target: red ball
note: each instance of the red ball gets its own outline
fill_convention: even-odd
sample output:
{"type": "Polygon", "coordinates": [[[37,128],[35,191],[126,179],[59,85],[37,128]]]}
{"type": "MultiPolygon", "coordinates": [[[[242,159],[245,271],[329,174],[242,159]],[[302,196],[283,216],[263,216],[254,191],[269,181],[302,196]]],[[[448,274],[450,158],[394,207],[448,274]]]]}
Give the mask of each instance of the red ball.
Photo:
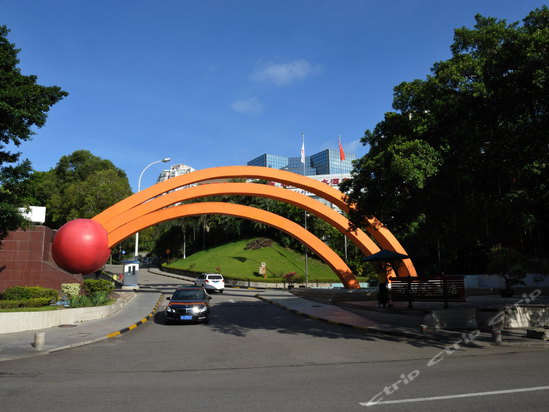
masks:
{"type": "Polygon", "coordinates": [[[110,250],[108,247],[108,236],[106,231],[101,224],[95,221],[87,219],[76,219],[65,224],[58,230],[53,240],[52,251],[53,257],[57,265],[62,268],[71,273],[81,273],[86,274],[93,273],[104,265],[110,255],[110,250]]]}

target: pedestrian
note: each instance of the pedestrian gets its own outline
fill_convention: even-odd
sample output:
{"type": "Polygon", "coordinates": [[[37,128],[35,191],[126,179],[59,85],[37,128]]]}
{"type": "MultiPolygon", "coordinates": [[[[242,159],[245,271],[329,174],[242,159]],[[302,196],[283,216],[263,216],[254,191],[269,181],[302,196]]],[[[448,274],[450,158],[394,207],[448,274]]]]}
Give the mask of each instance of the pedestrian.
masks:
{"type": "Polygon", "coordinates": [[[379,273],[378,271],[378,308],[386,308],[388,300],[388,287],[387,271],[385,265],[379,273]]]}

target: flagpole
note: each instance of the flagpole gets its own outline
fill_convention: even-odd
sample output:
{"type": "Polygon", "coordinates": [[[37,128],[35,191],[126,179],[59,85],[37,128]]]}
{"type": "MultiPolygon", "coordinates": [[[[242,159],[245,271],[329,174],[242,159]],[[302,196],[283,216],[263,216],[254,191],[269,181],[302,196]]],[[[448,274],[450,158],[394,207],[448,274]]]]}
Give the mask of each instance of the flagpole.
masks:
{"type": "MultiPolygon", "coordinates": [[[[341,134],[338,137],[339,150],[340,154],[339,159],[340,157],[340,178],[341,182],[343,178],[342,175],[343,175],[342,168],[342,161],[344,160],[342,154],[341,134]]],[[[347,258],[348,252],[347,254],[348,249],[347,244],[347,239],[348,241],[346,234],[344,234],[344,251],[345,259],[347,262],[347,258]]]]}
{"type": "MultiPolygon", "coordinates": [[[[301,159],[303,163],[303,176],[306,176],[306,159],[305,155],[304,136],[304,132],[302,132],[302,140],[301,159]]],[[[305,286],[308,287],[308,250],[306,244],[305,247],[305,286]]],[[[307,212],[305,209],[304,214],[304,227],[306,231],[307,229],[307,212]]]]}

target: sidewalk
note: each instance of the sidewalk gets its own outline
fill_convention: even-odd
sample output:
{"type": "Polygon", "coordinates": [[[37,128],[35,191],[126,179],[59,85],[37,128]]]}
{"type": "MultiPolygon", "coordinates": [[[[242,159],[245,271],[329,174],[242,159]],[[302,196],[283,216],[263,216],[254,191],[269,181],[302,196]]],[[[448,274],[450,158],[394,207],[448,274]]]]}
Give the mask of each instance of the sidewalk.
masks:
{"type": "MultiPolygon", "coordinates": [[[[417,328],[399,326],[368,319],[366,311],[354,312],[345,309],[339,306],[311,301],[306,299],[300,298],[284,290],[264,290],[256,295],[259,299],[276,305],[298,314],[314,319],[322,320],[332,324],[337,324],[364,330],[372,334],[400,336],[406,338],[436,341],[445,341],[452,343],[461,340],[464,333],[475,334],[474,344],[480,346],[493,345],[494,341],[491,333],[476,331],[432,330],[422,331],[417,328]]],[[[549,347],[549,342],[527,338],[525,329],[502,330],[502,345],[511,346],[542,347],[549,347]]]]}
{"type": "Polygon", "coordinates": [[[145,322],[153,316],[160,302],[161,292],[143,290],[136,292],[125,292],[134,294],[126,305],[113,315],[108,318],[44,329],[13,333],[0,334],[0,361],[36,356],[84,345],[96,342],[117,336],[136,327],[145,322]],[[44,351],[38,351],[33,347],[35,334],[43,331],[45,335],[44,351]]]}

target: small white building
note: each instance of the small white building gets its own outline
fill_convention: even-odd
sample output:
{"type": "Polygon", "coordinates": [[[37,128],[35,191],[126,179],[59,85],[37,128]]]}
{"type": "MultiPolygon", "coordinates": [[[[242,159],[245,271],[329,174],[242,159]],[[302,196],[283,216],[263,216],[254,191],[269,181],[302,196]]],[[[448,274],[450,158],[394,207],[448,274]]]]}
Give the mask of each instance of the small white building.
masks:
{"type": "Polygon", "coordinates": [[[170,165],[170,169],[162,171],[157,179],[157,183],[182,175],[193,172],[196,170],[188,165],[182,164],[170,165]]]}

